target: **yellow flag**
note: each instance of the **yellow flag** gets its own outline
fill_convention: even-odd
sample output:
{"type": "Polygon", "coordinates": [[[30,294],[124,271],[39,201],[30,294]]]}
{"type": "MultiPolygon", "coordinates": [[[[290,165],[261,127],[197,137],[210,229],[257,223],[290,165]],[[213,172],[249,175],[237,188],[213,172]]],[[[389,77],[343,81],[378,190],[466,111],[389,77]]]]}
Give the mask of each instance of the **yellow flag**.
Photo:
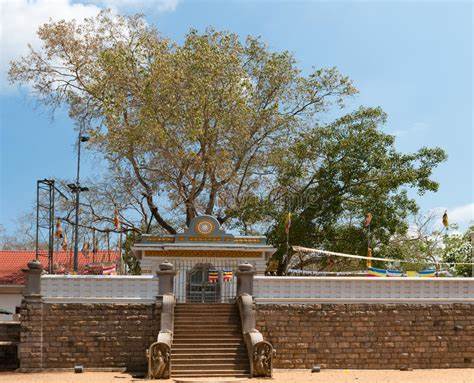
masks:
{"type": "Polygon", "coordinates": [[[449,224],[448,220],[448,216],[447,211],[445,211],[442,217],[442,222],[445,228],[448,228],[449,224]]]}
{"type": "Polygon", "coordinates": [[[291,212],[288,212],[287,218],[285,224],[285,232],[288,236],[289,232],[291,225],[291,212]]]}

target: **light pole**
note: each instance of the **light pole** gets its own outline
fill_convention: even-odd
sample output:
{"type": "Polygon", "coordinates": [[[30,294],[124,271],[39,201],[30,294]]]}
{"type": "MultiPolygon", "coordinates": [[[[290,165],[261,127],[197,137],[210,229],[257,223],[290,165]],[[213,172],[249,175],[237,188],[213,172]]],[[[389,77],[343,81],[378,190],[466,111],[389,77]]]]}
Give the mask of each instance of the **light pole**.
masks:
{"type": "Polygon", "coordinates": [[[89,137],[82,134],[82,125],[80,126],[78,137],[78,148],[77,165],[76,180],[75,184],[68,184],[68,186],[75,195],[75,220],[74,243],[74,247],[73,268],[74,272],[78,272],[78,242],[79,213],[80,197],[80,193],[89,190],[87,187],[80,187],[80,163],[81,147],[81,143],[89,141],[89,137]]]}

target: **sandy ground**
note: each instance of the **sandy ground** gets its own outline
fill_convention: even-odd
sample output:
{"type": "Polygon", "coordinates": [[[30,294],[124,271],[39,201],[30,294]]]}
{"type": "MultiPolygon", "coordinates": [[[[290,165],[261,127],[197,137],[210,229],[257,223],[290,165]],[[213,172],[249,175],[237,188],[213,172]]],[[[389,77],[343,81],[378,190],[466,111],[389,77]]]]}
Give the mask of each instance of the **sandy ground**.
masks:
{"type": "MultiPolygon", "coordinates": [[[[474,383],[474,369],[438,369],[436,370],[420,370],[406,371],[384,370],[323,370],[319,373],[311,373],[307,371],[295,370],[297,371],[280,370],[274,371],[274,379],[266,379],[238,380],[241,382],[264,383],[357,383],[470,383],[474,383]]],[[[28,374],[14,373],[0,373],[0,383],[7,383],[99,383],[111,383],[144,382],[147,380],[132,377],[130,374],[113,372],[87,372],[80,374],[76,374],[69,372],[53,372],[49,373],[32,373],[28,374]]],[[[173,379],[159,381],[172,383],[173,379]]],[[[213,382],[217,379],[207,379],[206,382],[213,382]]]]}

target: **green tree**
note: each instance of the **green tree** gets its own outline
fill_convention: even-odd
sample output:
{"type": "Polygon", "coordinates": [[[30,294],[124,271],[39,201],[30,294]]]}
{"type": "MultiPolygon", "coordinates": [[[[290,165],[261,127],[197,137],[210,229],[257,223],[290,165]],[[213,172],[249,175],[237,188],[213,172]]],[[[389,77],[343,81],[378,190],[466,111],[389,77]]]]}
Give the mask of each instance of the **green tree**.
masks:
{"type": "Polygon", "coordinates": [[[342,252],[365,255],[367,250],[367,233],[362,223],[367,212],[373,215],[371,226],[371,242],[376,255],[383,244],[387,244],[395,234],[407,232],[406,216],[418,212],[415,200],[409,197],[406,190],[409,186],[420,194],[437,190],[438,184],[430,178],[434,168],[447,157],[440,148],[422,148],[415,153],[403,154],[397,151],[394,144],[394,136],[383,133],[382,127],[387,117],[380,108],[362,108],[327,125],[317,126],[294,141],[288,151],[280,153],[278,167],[278,190],[271,196],[274,208],[272,215],[276,223],[270,230],[270,238],[279,248],[281,263],[280,273],[284,271],[289,261],[284,244],[286,238],[283,228],[283,218],[286,211],[293,211],[293,222],[290,235],[291,243],[342,252]]]}
{"type": "Polygon", "coordinates": [[[474,260],[472,248],[474,244],[471,241],[471,235],[474,231],[474,226],[470,226],[463,234],[456,233],[451,235],[445,234],[443,238],[442,257],[443,262],[454,263],[448,267],[452,273],[459,276],[469,277],[473,277],[472,270],[473,272],[473,266],[468,264],[455,265],[455,263],[472,263],[474,260]]]}
{"type": "Polygon", "coordinates": [[[341,104],[344,98],[357,92],[349,79],[333,68],[316,70],[304,76],[289,51],[272,52],[258,38],[248,37],[243,43],[236,34],[209,29],[201,34],[192,29],[180,45],[165,39],[140,16],[114,16],[106,11],[94,18],[86,19],[83,23],[61,21],[46,23],[37,32],[43,47],[11,63],[9,74],[12,83],[29,83],[39,101],[53,109],[66,105],[71,116],[92,135],[90,147],[101,152],[109,162],[111,172],[129,174],[140,189],[150,214],[162,230],[175,234],[177,225],[172,222],[187,223],[197,214],[215,214],[222,224],[239,216],[247,201],[253,201],[272,181],[272,152],[310,127],[310,121],[334,103],[341,104]]]}
{"type": "Polygon", "coordinates": [[[290,52],[273,52],[259,39],[250,36],[244,41],[235,34],[208,29],[203,34],[191,29],[181,45],[164,38],[140,16],[116,16],[107,11],[80,23],[73,21],[48,22],[39,29],[38,34],[43,43],[42,47],[11,63],[9,74],[12,83],[29,84],[36,98],[48,108],[66,107],[72,119],[90,134],[89,148],[103,155],[108,164],[107,180],[97,183],[83,208],[89,222],[109,228],[112,223],[113,209],[119,208],[124,229],[130,236],[155,230],[172,233],[199,214],[212,214],[229,227],[236,227],[246,233],[267,232],[283,260],[285,238],[282,219],[288,210],[295,212],[291,235],[292,243],[360,253],[366,248],[364,231],[360,222],[368,210],[374,215],[373,228],[374,247],[389,240],[394,233],[406,230],[405,217],[417,209],[414,200],[409,198],[405,189],[411,186],[420,193],[437,190],[437,184],[430,178],[433,168],[446,157],[441,149],[423,148],[412,154],[402,154],[396,151],[393,137],[380,131],[387,117],[379,108],[362,108],[327,124],[321,122],[341,113],[335,109],[348,97],[357,92],[349,79],[334,68],[320,68],[304,74],[290,52]]]}

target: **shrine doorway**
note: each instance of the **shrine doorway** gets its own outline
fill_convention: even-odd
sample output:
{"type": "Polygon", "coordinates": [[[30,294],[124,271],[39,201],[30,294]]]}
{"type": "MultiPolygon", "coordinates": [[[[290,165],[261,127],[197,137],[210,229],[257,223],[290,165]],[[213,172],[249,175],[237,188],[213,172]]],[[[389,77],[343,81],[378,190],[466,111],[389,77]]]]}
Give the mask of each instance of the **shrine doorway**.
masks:
{"type": "Polygon", "coordinates": [[[220,301],[221,280],[220,273],[217,272],[211,264],[197,264],[188,272],[187,281],[187,290],[186,302],[193,303],[219,303],[220,301]]]}

